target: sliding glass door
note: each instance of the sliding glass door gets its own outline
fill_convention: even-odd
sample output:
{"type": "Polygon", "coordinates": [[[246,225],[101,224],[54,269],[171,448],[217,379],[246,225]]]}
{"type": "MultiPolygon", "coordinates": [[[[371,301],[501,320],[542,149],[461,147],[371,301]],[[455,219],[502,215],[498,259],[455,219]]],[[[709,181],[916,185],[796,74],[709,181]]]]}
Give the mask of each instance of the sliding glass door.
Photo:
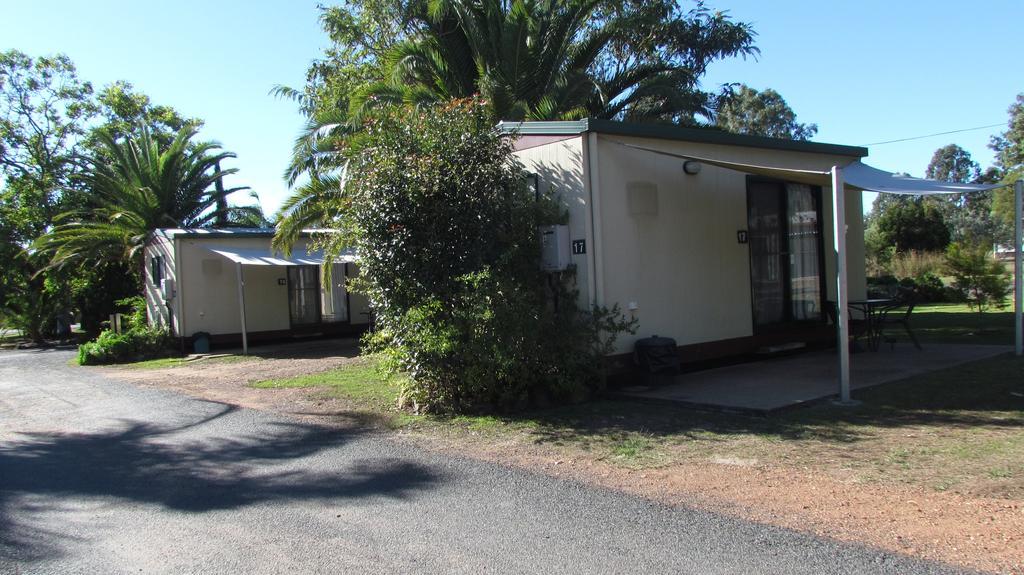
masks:
{"type": "Polygon", "coordinates": [[[748,225],[753,315],[755,328],[767,328],[808,321],[820,321],[823,316],[823,251],[821,227],[821,189],[808,185],[751,179],[748,183],[748,225]]]}
{"type": "Polygon", "coordinates": [[[290,320],[292,327],[297,326],[315,324],[320,322],[320,287],[318,266],[314,265],[288,266],[288,293],[290,320]]]}

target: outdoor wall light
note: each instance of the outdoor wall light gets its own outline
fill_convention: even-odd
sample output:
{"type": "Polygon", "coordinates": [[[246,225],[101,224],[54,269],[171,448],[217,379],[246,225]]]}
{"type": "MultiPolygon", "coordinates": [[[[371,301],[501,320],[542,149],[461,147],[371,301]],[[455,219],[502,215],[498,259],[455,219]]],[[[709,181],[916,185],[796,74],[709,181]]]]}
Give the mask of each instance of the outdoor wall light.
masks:
{"type": "Polygon", "coordinates": [[[690,160],[683,163],[683,168],[684,172],[689,175],[695,175],[701,172],[702,165],[699,161],[690,160]]]}

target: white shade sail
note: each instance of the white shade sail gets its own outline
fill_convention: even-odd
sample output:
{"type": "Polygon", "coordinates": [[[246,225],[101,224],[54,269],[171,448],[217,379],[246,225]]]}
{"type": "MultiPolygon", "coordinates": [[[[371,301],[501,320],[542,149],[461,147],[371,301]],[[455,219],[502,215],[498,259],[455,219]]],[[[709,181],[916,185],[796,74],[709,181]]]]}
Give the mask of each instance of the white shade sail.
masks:
{"type": "MultiPolygon", "coordinates": [[[[845,187],[854,190],[909,195],[952,194],[956,193],[985,191],[1009,185],[1005,183],[988,185],[945,182],[899,175],[872,167],[856,159],[842,166],[845,187]]],[[[614,142],[623,146],[652,153],[695,161],[746,173],[825,187],[831,186],[831,170],[823,171],[800,169],[776,165],[764,165],[724,161],[719,159],[681,154],[619,142],[614,142]]]]}
{"type": "MultiPolygon", "coordinates": [[[[1006,183],[987,185],[946,182],[899,175],[869,166],[855,159],[833,166],[827,171],[808,170],[781,165],[765,165],[724,161],[719,159],[682,154],[620,142],[613,142],[622,146],[648,152],[706,164],[755,175],[832,188],[834,246],[836,258],[836,289],[838,310],[846,310],[848,306],[846,267],[846,234],[839,231],[846,229],[844,203],[841,199],[849,188],[858,194],[863,191],[916,196],[986,191],[1010,185],[1006,183]]],[[[1014,304],[1016,355],[1024,355],[1024,281],[1022,277],[1022,252],[1024,248],[1022,221],[1024,210],[1024,183],[1018,180],[1015,184],[1015,231],[1014,235],[1015,255],[1014,277],[1015,285],[1014,304]]],[[[839,382],[841,403],[850,404],[849,348],[845,343],[839,346],[839,382]]],[[[846,313],[836,313],[837,342],[847,342],[849,337],[848,317],[846,313]]]]}
{"type": "MultiPolygon", "coordinates": [[[[269,248],[242,248],[215,246],[206,245],[205,248],[209,251],[224,257],[235,263],[243,265],[276,266],[319,265],[323,263],[325,258],[323,250],[308,251],[298,248],[288,257],[275,253],[269,248]]],[[[352,253],[347,253],[335,258],[334,263],[349,263],[357,261],[352,253]]]]}
{"type": "Polygon", "coordinates": [[[910,195],[953,194],[956,193],[985,191],[1009,185],[1004,183],[987,185],[947,182],[899,175],[872,167],[859,161],[855,161],[842,168],[846,186],[865,191],[910,195]]]}

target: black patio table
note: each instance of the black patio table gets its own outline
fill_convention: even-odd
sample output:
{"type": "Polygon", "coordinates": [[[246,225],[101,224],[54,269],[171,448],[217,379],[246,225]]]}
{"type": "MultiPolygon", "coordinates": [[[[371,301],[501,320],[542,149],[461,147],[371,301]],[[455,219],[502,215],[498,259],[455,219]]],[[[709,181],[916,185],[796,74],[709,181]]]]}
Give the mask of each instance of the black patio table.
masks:
{"type": "Polygon", "coordinates": [[[848,307],[852,310],[859,312],[863,317],[865,324],[865,333],[867,341],[867,346],[870,351],[877,351],[879,347],[882,333],[882,318],[885,310],[897,304],[897,300],[890,298],[867,298],[869,299],[853,300],[848,301],[848,307]]]}

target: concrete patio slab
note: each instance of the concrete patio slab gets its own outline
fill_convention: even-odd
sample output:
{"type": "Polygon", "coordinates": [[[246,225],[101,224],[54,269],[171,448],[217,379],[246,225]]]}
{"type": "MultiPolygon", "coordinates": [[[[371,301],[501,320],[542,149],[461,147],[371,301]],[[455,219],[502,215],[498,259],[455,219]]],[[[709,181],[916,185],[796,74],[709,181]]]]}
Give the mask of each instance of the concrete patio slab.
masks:
{"type": "MultiPolygon", "coordinates": [[[[624,387],[616,395],[645,400],[661,400],[697,407],[762,414],[805,404],[838,395],[836,350],[824,350],[672,376],[658,376],[659,385],[624,387]]],[[[1013,351],[1011,346],[928,344],[921,352],[907,345],[891,350],[884,348],[876,352],[851,354],[851,389],[857,389],[877,385],[1013,351]]]]}

